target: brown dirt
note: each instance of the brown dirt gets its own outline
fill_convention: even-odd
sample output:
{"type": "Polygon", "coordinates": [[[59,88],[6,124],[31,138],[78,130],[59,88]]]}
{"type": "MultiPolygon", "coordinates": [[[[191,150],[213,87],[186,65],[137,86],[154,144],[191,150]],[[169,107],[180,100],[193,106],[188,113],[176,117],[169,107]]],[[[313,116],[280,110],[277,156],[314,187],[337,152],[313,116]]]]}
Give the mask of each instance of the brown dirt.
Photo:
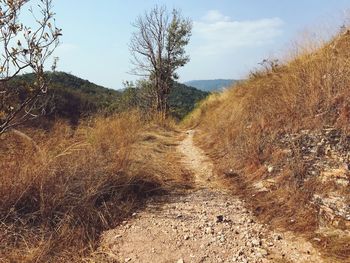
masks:
{"type": "Polygon", "coordinates": [[[159,263],[166,262],[302,262],[323,262],[318,251],[307,241],[288,232],[284,233],[273,231],[265,225],[258,223],[243,201],[231,195],[222,188],[219,181],[213,173],[213,164],[203,151],[193,144],[193,137],[194,131],[187,131],[185,139],[178,144],[177,151],[183,156],[182,162],[186,169],[191,170],[194,176],[194,189],[186,191],[174,191],[166,195],[154,197],[148,200],[145,209],[134,214],[129,220],[125,221],[115,229],[105,232],[101,239],[101,244],[92,261],[97,262],[155,262],[159,263]]]}

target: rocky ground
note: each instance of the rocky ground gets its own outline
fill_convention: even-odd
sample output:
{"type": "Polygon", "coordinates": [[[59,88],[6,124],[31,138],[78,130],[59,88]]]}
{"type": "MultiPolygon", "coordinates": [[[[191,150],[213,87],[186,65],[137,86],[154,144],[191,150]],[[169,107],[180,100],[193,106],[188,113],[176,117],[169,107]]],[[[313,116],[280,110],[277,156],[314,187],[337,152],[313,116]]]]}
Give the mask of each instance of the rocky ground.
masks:
{"type": "MultiPolygon", "coordinates": [[[[287,154],[287,158],[285,158],[285,163],[295,159],[295,156],[299,156],[299,162],[304,163],[306,176],[305,181],[312,179],[316,181],[318,186],[323,190],[314,194],[313,201],[319,208],[321,221],[319,225],[328,227],[332,225],[337,227],[341,224],[345,225],[344,229],[349,229],[350,225],[350,201],[349,197],[350,175],[350,137],[346,135],[340,130],[333,127],[329,127],[317,131],[303,130],[295,134],[287,134],[282,137],[280,141],[287,154]]],[[[350,231],[348,230],[343,233],[350,236],[350,231]]],[[[283,169],[283,166],[277,169],[283,169]]]]}
{"type": "Polygon", "coordinates": [[[250,211],[245,208],[244,202],[227,193],[214,189],[215,181],[210,160],[205,156],[201,150],[193,145],[193,131],[188,131],[185,139],[180,144],[178,149],[183,156],[183,164],[194,173],[196,185],[195,190],[183,192],[175,192],[148,200],[146,208],[139,212],[134,213],[133,216],[115,229],[105,232],[101,240],[99,251],[100,257],[99,261],[114,262],[154,262],[158,263],[167,262],[181,263],[194,262],[316,262],[324,262],[318,253],[309,242],[290,233],[280,233],[269,230],[267,226],[257,223],[250,211]]]}

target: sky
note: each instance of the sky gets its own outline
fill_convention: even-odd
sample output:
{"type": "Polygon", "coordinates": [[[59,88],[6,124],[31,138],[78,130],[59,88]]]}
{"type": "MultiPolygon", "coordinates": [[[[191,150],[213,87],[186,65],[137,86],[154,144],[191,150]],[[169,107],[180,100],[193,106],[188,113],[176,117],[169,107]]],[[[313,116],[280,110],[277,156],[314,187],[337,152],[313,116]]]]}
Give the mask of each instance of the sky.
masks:
{"type": "Polygon", "coordinates": [[[54,55],[59,57],[57,70],[67,72],[100,85],[115,89],[123,88],[122,82],[126,80],[135,80],[136,77],[128,73],[132,68],[128,46],[133,29],[132,24],[139,15],[150,9],[155,5],[166,5],[169,9],[176,8],[180,9],[183,15],[193,20],[193,29],[190,43],[186,48],[191,60],[187,65],[178,71],[181,82],[197,79],[206,79],[229,78],[238,79],[243,78],[265,58],[278,55],[306,28],[317,28],[323,30],[323,26],[342,22],[343,14],[350,6],[350,0],[206,0],[165,0],[161,1],[149,0],[53,0],[57,24],[63,31],[61,42],[54,55]]]}

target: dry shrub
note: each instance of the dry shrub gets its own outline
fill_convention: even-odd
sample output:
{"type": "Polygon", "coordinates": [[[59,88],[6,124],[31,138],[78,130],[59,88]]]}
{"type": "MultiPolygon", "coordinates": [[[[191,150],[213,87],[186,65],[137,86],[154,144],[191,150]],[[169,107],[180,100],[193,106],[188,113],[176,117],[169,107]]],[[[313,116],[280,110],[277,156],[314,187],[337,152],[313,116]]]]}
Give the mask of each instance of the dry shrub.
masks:
{"type": "MultiPolygon", "coordinates": [[[[300,131],[304,129],[320,129],[331,126],[336,126],[345,131],[349,131],[350,65],[350,31],[348,30],[334,38],[315,51],[308,52],[304,50],[290,61],[280,65],[275,61],[265,61],[262,69],[251,74],[248,80],[239,84],[221,95],[214,95],[210,97],[189,117],[190,125],[199,124],[199,132],[195,139],[215,159],[217,172],[221,174],[230,169],[235,170],[239,175],[240,184],[237,178],[231,183],[241,186],[239,190],[252,205],[262,220],[288,229],[305,233],[312,233],[317,227],[317,209],[309,204],[315,187],[311,181],[305,181],[306,175],[306,168],[302,160],[297,158],[291,161],[295,164],[280,172],[276,171],[271,174],[267,172],[266,166],[272,164],[276,167],[287,160],[283,154],[273,154],[280,149],[277,143],[281,135],[300,131]],[[275,177],[276,187],[270,191],[255,195],[254,183],[268,177],[275,177]],[[294,218],[293,224],[289,221],[294,218]]],[[[350,249],[344,250],[340,253],[350,255],[350,249]]],[[[333,249],[331,253],[336,253],[337,249],[333,249]]]]}
{"type": "MultiPolygon", "coordinates": [[[[143,133],[150,127],[138,112],[130,112],[109,118],[97,118],[83,124],[74,130],[64,123],[57,123],[51,132],[35,130],[25,132],[32,138],[20,133],[9,133],[0,138],[0,196],[0,217],[1,229],[0,262],[25,262],[72,261],[72,253],[78,257],[89,250],[89,243],[92,247],[102,231],[114,226],[128,214],[130,210],[140,205],[140,200],[148,195],[164,190],[164,171],[169,168],[159,164],[156,172],[150,168],[144,169],[147,165],[141,160],[137,163],[134,157],[136,149],[142,149],[134,145],[139,143],[143,133]]],[[[154,121],[153,127],[157,127],[154,121]]]]}

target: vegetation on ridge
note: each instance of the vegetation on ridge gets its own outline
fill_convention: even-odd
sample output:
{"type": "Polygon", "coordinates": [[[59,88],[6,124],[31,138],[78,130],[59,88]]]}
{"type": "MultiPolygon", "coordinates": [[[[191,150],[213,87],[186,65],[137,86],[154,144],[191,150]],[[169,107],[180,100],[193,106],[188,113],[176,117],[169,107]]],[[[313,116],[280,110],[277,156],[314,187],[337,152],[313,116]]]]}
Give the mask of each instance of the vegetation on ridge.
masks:
{"type": "MultiPolygon", "coordinates": [[[[141,107],[146,111],[151,111],[148,107],[144,108],[142,105],[147,104],[141,95],[143,92],[141,87],[137,87],[127,88],[123,90],[114,90],[103,87],[64,72],[46,72],[46,78],[50,80],[49,85],[48,94],[45,99],[49,101],[45,106],[45,114],[37,121],[35,125],[45,120],[52,120],[63,119],[68,120],[72,125],[77,125],[79,121],[86,117],[98,114],[109,114],[118,113],[141,107]]],[[[197,103],[206,97],[208,93],[196,89],[176,82],[169,95],[169,111],[171,116],[177,119],[181,119],[194,109],[197,103]]],[[[17,89],[19,94],[19,101],[26,92],[25,87],[35,81],[35,74],[25,74],[16,77],[10,81],[9,86],[17,89]]]]}
{"type": "MultiPolygon", "coordinates": [[[[222,93],[209,96],[186,120],[187,125],[192,126],[197,125],[200,132],[196,139],[215,161],[218,174],[250,202],[256,214],[262,220],[277,226],[304,233],[317,240],[311,239],[315,245],[321,246],[324,254],[340,261],[348,259],[350,255],[349,239],[325,234],[317,230],[328,220],[323,218],[329,196],[338,196],[344,204],[349,203],[350,199],[348,188],[344,186],[349,175],[349,158],[343,156],[341,152],[349,138],[350,58],[350,30],[340,34],[317,50],[310,50],[299,54],[291,61],[280,64],[275,61],[264,61],[262,70],[252,73],[249,79],[222,93]],[[323,137],[317,134],[331,134],[325,128],[334,130],[333,134],[340,134],[323,137]],[[337,179],[340,174],[345,177],[344,185],[337,179]]],[[[345,229],[349,226],[346,219],[336,215],[329,224],[337,229],[345,229]]]]}

